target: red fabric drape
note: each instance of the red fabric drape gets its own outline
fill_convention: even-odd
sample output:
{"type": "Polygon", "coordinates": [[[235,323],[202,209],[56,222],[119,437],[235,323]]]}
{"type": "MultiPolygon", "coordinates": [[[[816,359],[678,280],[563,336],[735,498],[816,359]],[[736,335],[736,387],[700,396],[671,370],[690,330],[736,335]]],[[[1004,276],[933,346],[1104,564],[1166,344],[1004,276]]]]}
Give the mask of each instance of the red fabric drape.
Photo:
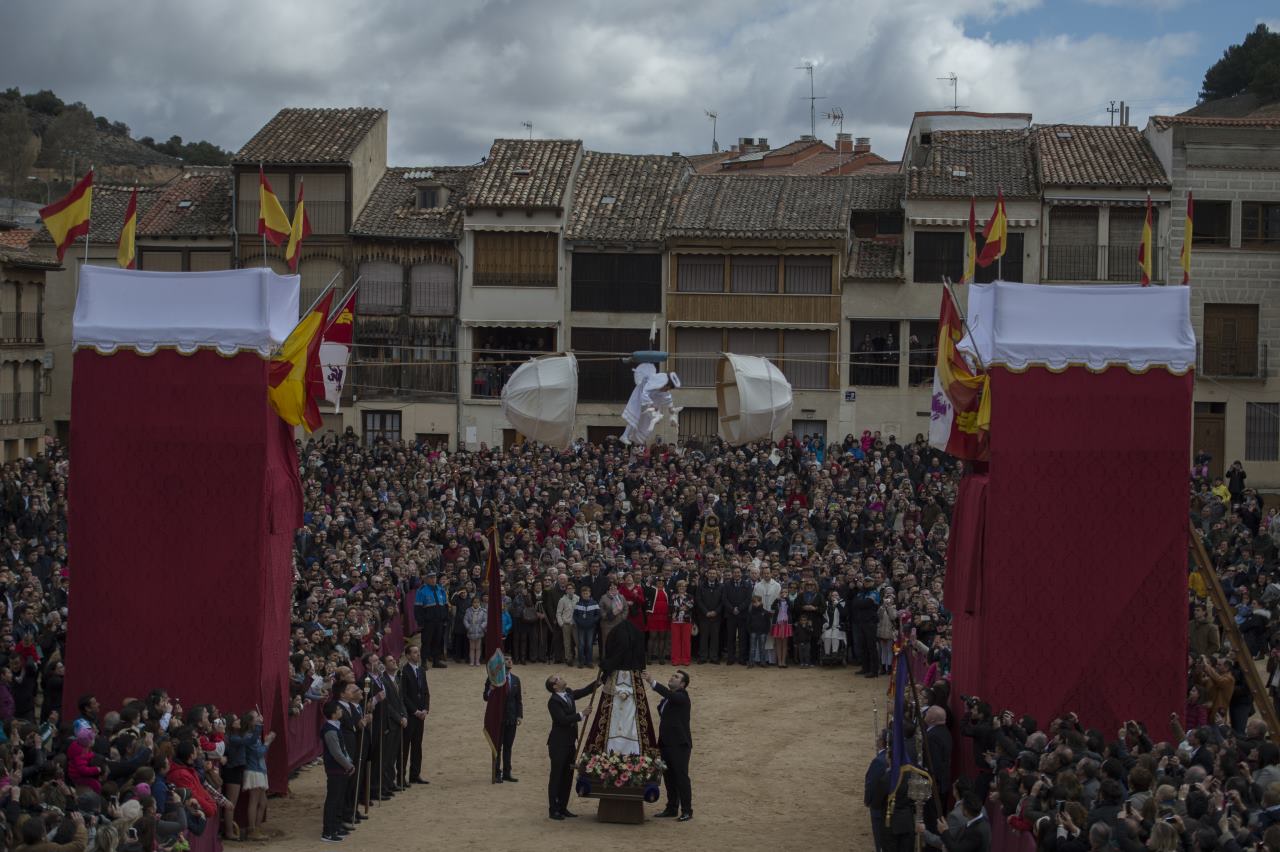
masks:
{"type": "Polygon", "coordinates": [[[1183,708],[1187,641],[1186,583],[1188,498],[1185,475],[1190,444],[1192,375],[1176,376],[1158,368],[1139,375],[1117,367],[1098,374],[1075,367],[1058,374],[1038,367],[1019,374],[996,367],[992,372],[993,413],[989,475],[968,477],[961,488],[950,545],[945,603],[954,614],[954,711],[963,713],[960,694],[980,695],[998,709],[1032,714],[1043,724],[1068,711],[1076,711],[1087,725],[1114,732],[1128,718],[1145,722],[1158,739],[1166,730],[1169,713],[1183,708]]]}
{"type": "Polygon", "coordinates": [[[269,408],[266,398],[267,362],[253,353],[226,357],[209,350],[186,356],[166,350],[147,357],[126,350],[107,357],[84,349],[74,355],[69,536],[74,546],[64,711],[73,715],[79,694],[93,692],[107,709],[161,686],[186,707],[213,702],[223,711],[242,712],[257,705],[279,738],[267,755],[272,790],[286,791],[288,668],[292,537],[302,515],[293,434],[269,408]]]}

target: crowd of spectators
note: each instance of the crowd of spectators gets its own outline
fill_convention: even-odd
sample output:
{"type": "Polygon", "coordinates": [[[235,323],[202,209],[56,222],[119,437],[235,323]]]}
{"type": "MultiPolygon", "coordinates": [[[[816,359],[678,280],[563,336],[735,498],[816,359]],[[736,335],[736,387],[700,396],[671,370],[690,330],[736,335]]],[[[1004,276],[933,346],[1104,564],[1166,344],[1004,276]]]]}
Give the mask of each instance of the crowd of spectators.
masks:
{"type": "MultiPolygon", "coordinates": [[[[718,444],[640,448],[582,443],[563,453],[532,445],[454,453],[436,446],[364,441],[349,431],[300,444],[305,514],[296,538],[291,713],[309,702],[352,695],[356,670],[384,673],[398,662],[377,657],[390,628],[412,610],[427,666],[480,662],[492,649],[483,647],[489,531],[496,529],[495,563],[501,572],[504,646],[515,661],[591,666],[602,637],[625,618],[646,633],[650,661],[774,668],[823,666],[876,678],[890,670],[895,640],[907,636],[927,667],[920,679],[925,706],[944,706],[951,661],[949,616],[942,599],[948,521],[963,467],[926,446],[868,432],[826,445],[810,436],[738,448],[718,444]]],[[[249,806],[248,840],[271,836],[260,822],[266,754],[273,737],[255,714],[183,706],[160,688],[109,712],[84,695],[74,720],[59,717],[70,574],[66,538],[66,453],[51,440],[44,455],[0,467],[0,579],[7,605],[0,631],[1,792],[10,847],[82,841],[95,850],[183,846],[182,834],[220,830],[237,838],[229,807],[244,798],[249,806]]],[[[1070,715],[1047,725],[975,702],[967,719],[949,721],[950,730],[980,739],[980,765],[958,772],[953,821],[971,821],[974,802],[1053,849],[1120,848],[1164,844],[1172,829],[1177,849],[1231,849],[1264,842],[1279,850],[1280,794],[1280,753],[1252,717],[1251,699],[1194,572],[1188,585],[1191,632],[1187,705],[1164,734],[1129,726],[1114,739],[1070,715]]],[[[1267,686],[1280,698],[1279,579],[1280,517],[1251,490],[1238,463],[1215,480],[1199,455],[1191,480],[1192,507],[1251,653],[1267,660],[1267,686]]],[[[948,836],[910,818],[902,835],[946,845],[948,836]]],[[[897,835],[886,826],[880,837],[888,849],[897,835]]],[[[401,787],[388,779],[381,796],[401,787]]]]}

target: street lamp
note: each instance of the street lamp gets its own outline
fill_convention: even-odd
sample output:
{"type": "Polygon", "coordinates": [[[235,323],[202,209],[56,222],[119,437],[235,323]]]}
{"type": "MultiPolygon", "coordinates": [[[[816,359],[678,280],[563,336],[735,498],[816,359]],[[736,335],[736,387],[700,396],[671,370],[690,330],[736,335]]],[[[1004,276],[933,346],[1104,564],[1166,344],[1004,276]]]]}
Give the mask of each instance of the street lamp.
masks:
{"type": "Polygon", "coordinates": [[[41,177],[32,175],[25,178],[29,181],[37,182],[43,182],[46,190],[46,207],[51,203],[51,198],[50,181],[41,177]]]}

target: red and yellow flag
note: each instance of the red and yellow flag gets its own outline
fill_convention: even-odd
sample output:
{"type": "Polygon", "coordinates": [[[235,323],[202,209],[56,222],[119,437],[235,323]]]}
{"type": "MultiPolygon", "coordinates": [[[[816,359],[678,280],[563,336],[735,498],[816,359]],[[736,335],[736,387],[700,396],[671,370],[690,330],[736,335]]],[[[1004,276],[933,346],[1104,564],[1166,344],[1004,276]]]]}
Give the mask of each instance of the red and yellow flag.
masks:
{"type": "Polygon", "coordinates": [[[260,183],[259,194],[260,210],[258,222],[258,235],[263,236],[274,245],[280,245],[290,238],[291,225],[260,164],[260,183]]]}
{"type": "Polygon", "coordinates": [[[136,261],[137,195],[137,187],[134,187],[127,205],[118,243],[117,261],[120,267],[126,269],[136,269],[136,261]]]}
{"type": "Polygon", "coordinates": [[[281,351],[272,361],[269,372],[268,387],[268,398],[272,407],[283,420],[293,426],[302,425],[309,434],[322,425],[322,419],[317,400],[324,398],[325,392],[319,353],[323,332],[333,297],[331,289],[325,296],[297,325],[283,344],[281,351]]]}
{"type": "Polygon", "coordinates": [[[930,429],[930,444],[958,458],[982,459],[987,457],[991,412],[989,375],[975,371],[958,351],[957,345],[964,337],[964,325],[949,289],[944,286],[938,329],[938,353],[935,374],[930,429]]]}
{"type": "Polygon", "coordinates": [[[311,234],[311,227],[305,211],[303,197],[303,180],[299,177],[299,186],[297,200],[285,255],[289,269],[292,273],[297,271],[302,241],[311,234]]]}
{"type": "Polygon", "coordinates": [[[87,235],[90,229],[93,187],[93,169],[88,172],[65,197],[41,209],[39,214],[50,234],[56,247],[57,257],[60,263],[66,251],[78,238],[87,235]]]}
{"type": "Polygon", "coordinates": [[[1186,213],[1183,240],[1180,257],[1180,262],[1183,273],[1182,284],[1189,286],[1194,228],[1193,223],[1193,194],[1188,190],[1186,204],[1186,213]]]}
{"type": "Polygon", "coordinates": [[[968,224],[965,235],[965,264],[960,283],[971,283],[975,280],[976,271],[975,266],[977,257],[976,236],[976,221],[975,200],[971,195],[971,201],[968,224]]]}
{"type": "Polygon", "coordinates": [[[999,190],[995,210],[983,231],[984,245],[977,259],[977,265],[987,267],[1001,258],[1006,252],[1008,224],[1002,190],[999,190]]]}
{"type": "Polygon", "coordinates": [[[1141,235],[1141,240],[1138,251],[1138,262],[1141,272],[1141,286],[1149,286],[1151,281],[1153,262],[1153,218],[1151,198],[1149,192],[1146,201],[1146,213],[1141,235]]]}

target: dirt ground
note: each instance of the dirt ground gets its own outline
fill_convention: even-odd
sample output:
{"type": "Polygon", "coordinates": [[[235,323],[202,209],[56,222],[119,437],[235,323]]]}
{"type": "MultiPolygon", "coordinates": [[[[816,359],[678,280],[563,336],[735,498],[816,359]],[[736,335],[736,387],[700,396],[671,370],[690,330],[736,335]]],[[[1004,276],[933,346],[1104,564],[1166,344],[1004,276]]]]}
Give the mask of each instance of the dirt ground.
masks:
{"type": "MultiPolygon", "coordinates": [[[[545,741],[550,726],[543,683],[549,674],[560,671],[575,688],[588,682],[587,670],[522,665],[517,671],[524,687],[525,719],[515,742],[513,768],[519,784],[490,784],[488,749],[482,734],[482,669],[452,664],[445,670],[429,671],[432,703],[424,745],[424,774],[428,781],[373,807],[368,821],[336,848],[397,852],[427,848],[433,840],[454,850],[485,849],[551,850],[601,848],[637,841],[649,848],[675,843],[686,849],[780,850],[793,849],[869,850],[870,824],[862,800],[862,780],[873,753],[873,706],[883,709],[887,679],[861,679],[853,669],[759,669],[706,665],[691,667],[693,753],[691,771],[695,819],[687,823],[648,819],[640,826],[597,823],[597,800],[574,797],[569,807],[581,818],[558,823],[547,818],[546,794],[549,765],[545,741]]],[[[242,848],[259,845],[275,850],[318,849],[324,785],[323,769],[309,766],[291,784],[291,796],[271,802],[269,827],[285,835],[266,844],[230,844],[242,848]]],[[[665,682],[672,668],[654,665],[651,673],[665,682]]],[[[661,809],[663,801],[645,808],[649,816],[661,809]]]]}

